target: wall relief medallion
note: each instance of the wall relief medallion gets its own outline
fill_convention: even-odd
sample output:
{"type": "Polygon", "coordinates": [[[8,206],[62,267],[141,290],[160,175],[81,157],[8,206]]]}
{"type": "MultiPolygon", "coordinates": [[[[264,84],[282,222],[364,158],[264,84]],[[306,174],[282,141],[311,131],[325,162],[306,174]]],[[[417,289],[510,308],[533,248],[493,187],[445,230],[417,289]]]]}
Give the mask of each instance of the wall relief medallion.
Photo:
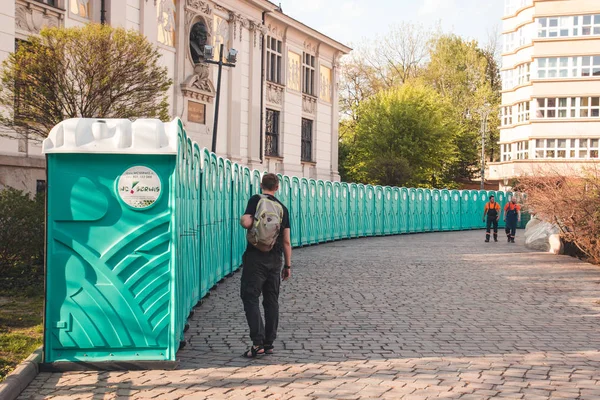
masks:
{"type": "Polygon", "coordinates": [[[195,10],[199,11],[204,14],[209,15],[212,13],[212,10],[207,2],[200,0],[186,0],[186,6],[195,10]]]}

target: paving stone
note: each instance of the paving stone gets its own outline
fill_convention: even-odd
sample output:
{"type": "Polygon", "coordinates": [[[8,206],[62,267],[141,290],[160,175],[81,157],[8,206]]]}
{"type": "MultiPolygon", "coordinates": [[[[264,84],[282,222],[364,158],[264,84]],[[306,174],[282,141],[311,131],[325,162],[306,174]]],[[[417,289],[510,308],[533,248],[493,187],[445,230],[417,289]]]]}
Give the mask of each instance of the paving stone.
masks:
{"type": "Polygon", "coordinates": [[[405,399],[432,398],[459,399],[600,399],[600,331],[593,316],[600,314],[600,269],[574,259],[527,251],[521,244],[483,243],[482,231],[409,235],[342,241],[294,251],[294,279],[282,284],[280,329],[275,355],[249,361],[238,357],[250,344],[239,292],[239,274],[219,285],[193,315],[186,337],[189,345],[179,352],[180,369],[172,371],[144,371],[40,373],[19,399],[147,399],[313,399],[405,399]]]}

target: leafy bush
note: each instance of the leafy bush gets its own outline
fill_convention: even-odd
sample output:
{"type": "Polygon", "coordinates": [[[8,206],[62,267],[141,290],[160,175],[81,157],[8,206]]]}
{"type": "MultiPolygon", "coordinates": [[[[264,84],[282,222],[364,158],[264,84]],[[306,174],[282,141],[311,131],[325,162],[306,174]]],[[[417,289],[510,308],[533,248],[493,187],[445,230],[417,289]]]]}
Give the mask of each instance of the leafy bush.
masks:
{"type": "Polygon", "coordinates": [[[6,288],[18,291],[33,286],[38,286],[43,278],[43,269],[45,213],[45,200],[43,195],[39,195],[32,199],[27,193],[11,188],[0,191],[0,289],[6,288]]]}
{"type": "Polygon", "coordinates": [[[565,242],[573,244],[585,255],[590,262],[600,265],[600,169],[592,167],[581,171],[557,172],[547,172],[543,175],[520,177],[517,188],[527,194],[526,201],[529,210],[541,219],[557,224],[561,231],[561,236],[565,242]]]}

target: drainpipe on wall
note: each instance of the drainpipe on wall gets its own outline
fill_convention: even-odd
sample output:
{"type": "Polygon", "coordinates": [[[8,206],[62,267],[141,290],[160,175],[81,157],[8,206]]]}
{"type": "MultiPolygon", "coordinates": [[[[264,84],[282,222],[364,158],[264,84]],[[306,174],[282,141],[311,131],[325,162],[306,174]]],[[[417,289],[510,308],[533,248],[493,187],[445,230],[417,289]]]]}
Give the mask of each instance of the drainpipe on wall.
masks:
{"type": "Polygon", "coordinates": [[[105,0],[101,0],[100,20],[100,23],[104,25],[106,22],[106,5],[105,0]]]}
{"type": "MultiPolygon", "coordinates": [[[[265,72],[264,68],[265,60],[265,39],[264,34],[261,33],[261,44],[262,42],[261,51],[261,85],[260,118],[260,144],[259,148],[260,156],[260,161],[262,165],[264,158],[263,154],[264,152],[263,146],[264,138],[264,102],[265,80],[265,72]]],[[[262,16],[262,25],[265,25],[267,11],[263,11],[262,16]]]]}

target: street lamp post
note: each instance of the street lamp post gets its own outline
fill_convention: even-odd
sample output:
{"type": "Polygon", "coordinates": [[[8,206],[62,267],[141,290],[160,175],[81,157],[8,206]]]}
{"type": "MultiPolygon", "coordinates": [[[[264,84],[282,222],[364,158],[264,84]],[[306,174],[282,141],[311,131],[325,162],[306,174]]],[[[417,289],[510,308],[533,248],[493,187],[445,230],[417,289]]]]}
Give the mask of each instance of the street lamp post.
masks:
{"type": "Polygon", "coordinates": [[[487,124],[489,116],[491,113],[491,107],[489,103],[486,103],[479,111],[481,118],[481,180],[480,189],[484,191],[485,177],[485,137],[487,129],[487,124]]]}
{"type": "Polygon", "coordinates": [[[204,59],[206,63],[211,64],[218,65],[218,70],[217,85],[215,103],[214,125],[213,130],[211,151],[216,154],[217,135],[219,116],[220,93],[221,89],[221,84],[222,70],[224,66],[229,67],[235,67],[237,59],[237,50],[233,49],[230,49],[225,63],[223,60],[224,44],[220,44],[218,61],[214,61],[214,47],[207,45],[204,48],[204,59]]]}

